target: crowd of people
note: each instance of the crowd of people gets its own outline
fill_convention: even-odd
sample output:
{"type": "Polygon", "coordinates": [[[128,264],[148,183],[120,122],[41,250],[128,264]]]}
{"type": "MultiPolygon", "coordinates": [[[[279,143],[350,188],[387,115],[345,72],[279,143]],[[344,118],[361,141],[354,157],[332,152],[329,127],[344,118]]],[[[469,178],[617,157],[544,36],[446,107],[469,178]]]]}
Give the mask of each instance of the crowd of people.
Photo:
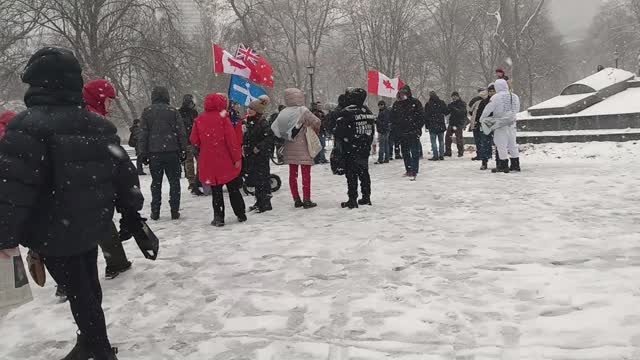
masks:
{"type": "Polygon", "coordinates": [[[72,52],[58,48],[45,48],[36,52],[28,62],[21,80],[30,86],[24,97],[27,110],[18,114],[10,112],[0,114],[0,175],[4,182],[0,195],[0,251],[23,245],[40,258],[57,284],[59,293],[68,299],[78,330],[76,345],[64,360],[117,360],[116,353],[107,336],[97,264],[98,247],[102,248],[106,263],[106,277],[112,278],[132,267],[121,242],[143,227],[145,219],[140,215],[144,200],[138,179],[147,164],[151,177],[151,220],[161,218],[163,178],[168,178],[170,215],[172,220],[180,220],[181,188],[180,180],[183,167],[192,194],[199,196],[211,193],[214,227],[225,226],[225,204],[222,188],[226,186],[234,214],[240,223],[247,221],[247,212],[262,213],[273,211],[270,178],[270,162],[274,155],[289,167],[289,183],[293,207],[310,210],[318,205],[312,199],[312,165],[329,163],[325,150],[327,138],[335,138],[330,160],[333,173],[346,176],[348,198],[340,206],[349,209],[372,205],[369,166],[372,145],[377,132],[379,153],[376,164],[386,164],[395,158],[403,160],[407,177],[416,180],[424,153],[420,139],[424,128],[430,133],[433,162],[452,156],[452,141],[455,136],[459,158],[464,156],[463,130],[468,126],[474,135],[477,157],[485,171],[496,145],[496,172],[520,171],[514,116],[520,107],[518,96],[512,92],[503,71],[499,71],[499,78],[467,105],[456,91],[447,105],[433,90],[424,106],[406,85],[399,89],[396,101],[390,106],[380,100],[377,116],[366,106],[367,92],[361,88],[349,88],[338,98],[338,107],[325,115],[318,103],[306,108],[304,92],[293,87],[283,91],[284,102],[275,113],[266,117],[272,101],[266,95],[252,101],[243,117],[237,104],[230,103],[222,93],[212,93],[205,96],[203,113],[199,113],[193,95],[185,95],[180,109],[172,107],[167,87],[157,87],[152,90],[151,103],[131,128],[129,144],[136,149],[137,161],[135,166],[121,145],[115,127],[108,118],[116,92],[108,80],[98,79],[84,83],[81,66],[72,52]],[[255,203],[247,208],[241,190],[244,183],[255,188],[255,203]],[[115,210],[121,214],[119,231],[113,220],[115,210]],[[299,176],[302,180],[302,196],[299,187],[299,176]]]}

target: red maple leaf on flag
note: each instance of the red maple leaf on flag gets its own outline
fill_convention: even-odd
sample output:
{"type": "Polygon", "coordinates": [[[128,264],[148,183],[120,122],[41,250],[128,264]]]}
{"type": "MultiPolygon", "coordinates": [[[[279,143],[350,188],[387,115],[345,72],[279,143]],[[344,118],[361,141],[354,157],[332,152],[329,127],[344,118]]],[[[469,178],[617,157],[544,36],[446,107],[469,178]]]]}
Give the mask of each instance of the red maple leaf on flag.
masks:
{"type": "Polygon", "coordinates": [[[390,90],[395,90],[395,88],[394,88],[389,80],[385,80],[384,79],[383,84],[385,87],[386,88],[390,90]]]}

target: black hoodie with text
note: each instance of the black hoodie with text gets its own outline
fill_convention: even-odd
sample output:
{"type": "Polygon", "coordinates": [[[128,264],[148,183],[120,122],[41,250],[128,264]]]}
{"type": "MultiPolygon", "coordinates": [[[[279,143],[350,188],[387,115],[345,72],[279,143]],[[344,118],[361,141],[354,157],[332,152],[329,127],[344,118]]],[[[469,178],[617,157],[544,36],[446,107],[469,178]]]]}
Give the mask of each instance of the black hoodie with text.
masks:
{"type": "Polygon", "coordinates": [[[368,159],[371,151],[371,147],[374,137],[376,117],[366,105],[364,105],[367,95],[365,90],[360,88],[348,89],[345,95],[346,107],[340,111],[339,116],[336,121],[335,134],[335,140],[341,142],[343,155],[346,158],[368,159]]]}

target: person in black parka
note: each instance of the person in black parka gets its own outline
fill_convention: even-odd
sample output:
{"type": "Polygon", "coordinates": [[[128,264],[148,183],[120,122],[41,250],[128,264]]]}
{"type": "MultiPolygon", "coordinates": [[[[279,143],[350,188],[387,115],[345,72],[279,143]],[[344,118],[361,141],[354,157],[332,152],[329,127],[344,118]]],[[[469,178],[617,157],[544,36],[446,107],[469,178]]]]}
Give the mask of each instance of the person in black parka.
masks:
{"type": "Polygon", "coordinates": [[[393,104],[391,112],[392,126],[392,131],[401,139],[402,153],[405,165],[406,175],[412,178],[412,180],[416,178],[419,172],[419,165],[421,153],[421,148],[420,139],[425,121],[424,108],[420,101],[412,96],[411,88],[406,85],[399,89],[397,97],[397,101],[393,104]]]}
{"type": "Polygon", "coordinates": [[[349,88],[345,94],[345,108],[341,110],[336,120],[335,135],[336,141],[341,143],[342,149],[342,158],[348,186],[349,201],[342,203],[342,207],[351,209],[358,208],[358,205],[371,205],[371,182],[368,162],[372,142],[374,137],[376,116],[364,105],[367,95],[366,90],[359,88],[349,88]],[[358,181],[360,180],[362,199],[358,200],[358,181]]]}
{"type": "Polygon", "coordinates": [[[250,207],[248,211],[255,211],[259,213],[267,212],[272,210],[271,197],[270,170],[270,159],[274,141],[274,136],[268,121],[264,115],[269,102],[269,98],[265,94],[258,99],[251,102],[248,107],[246,123],[246,130],[243,137],[244,166],[246,167],[247,175],[246,181],[247,185],[255,187],[255,193],[256,201],[255,205],[250,207]]]}
{"type": "Polygon", "coordinates": [[[445,156],[450,157],[452,156],[452,138],[455,134],[458,153],[458,157],[464,157],[464,146],[463,131],[466,126],[468,121],[467,112],[467,105],[461,98],[458,92],[453,92],[451,96],[452,101],[448,106],[448,114],[450,115],[448,128],[446,134],[446,141],[445,139],[446,147],[445,156]]]}
{"type": "Polygon", "coordinates": [[[187,152],[188,142],[184,123],[178,110],[170,106],[170,98],[168,90],[163,87],[155,87],[151,93],[152,104],[143,111],[141,118],[141,135],[138,142],[140,157],[149,165],[152,178],[151,191],[152,195],[151,208],[151,220],[158,220],[160,216],[163,177],[166,173],[170,187],[170,196],[171,218],[175,220],[181,218],[179,213],[181,196],[180,178],[181,172],[181,163],[187,159],[187,152]]]}
{"type": "Polygon", "coordinates": [[[0,199],[0,250],[14,247],[20,244],[39,254],[53,279],[66,289],[73,317],[79,329],[77,345],[65,359],[117,360],[108,338],[102,304],[102,296],[97,267],[97,244],[112,235],[112,220],[116,207],[123,217],[122,225],[131,233],[143,228],[138,211],[142,209],[143,200],[135,167],[120,143],[115,126],[104,118],[85,109],[82,96],[83,82],[80,63],[69,50],[56,48],[42,48],[31,57],[21,79],[30,86],[24,97],[27,110],[17,115],[8,126],[6,135],[0,142],[0,199]]]}
{"type": "Polygon", "coordinates": [[[445,151],[444,134],[447,129],[445,118],[448,112],[447,105],[444,101],[440,99],[435,91],[431,91],[429,100],[425,105],[426,127],[430,134],[430,138],[433,156],[429,161],[439,161],[444,160],[445,151]]]}

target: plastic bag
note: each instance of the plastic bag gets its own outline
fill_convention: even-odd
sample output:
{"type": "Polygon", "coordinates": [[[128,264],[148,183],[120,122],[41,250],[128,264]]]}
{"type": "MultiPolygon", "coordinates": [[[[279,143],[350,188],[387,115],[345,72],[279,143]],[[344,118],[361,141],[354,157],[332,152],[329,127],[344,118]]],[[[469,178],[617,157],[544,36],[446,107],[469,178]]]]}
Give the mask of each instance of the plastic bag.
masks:
{"type": "Polygon", "coordinates": [[[33,300],[32,293],[29,284],[28,276],[18,247],[12,249],[0,250],[0,315],[3,315],[16,308],[33,300]]]}

